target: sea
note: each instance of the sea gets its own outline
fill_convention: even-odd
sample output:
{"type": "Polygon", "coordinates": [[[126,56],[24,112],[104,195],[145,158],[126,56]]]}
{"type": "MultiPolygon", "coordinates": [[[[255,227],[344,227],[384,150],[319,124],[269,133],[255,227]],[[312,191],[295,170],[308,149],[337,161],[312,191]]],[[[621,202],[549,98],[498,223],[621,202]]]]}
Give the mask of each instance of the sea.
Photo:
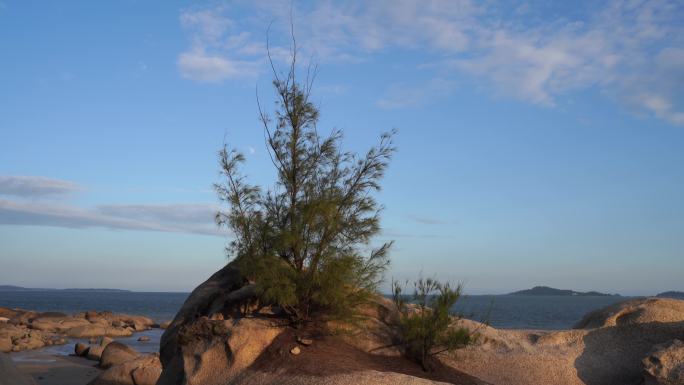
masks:
{"type": "MultiPolygon", "coordinates": [[[[453,313],[470,319],[486,322],[495,328],[551,330],[572,328],[586,313],[614,303],[629,299],[632,297],[606,296],[532,296],[510,295],[473,295],[462,297],[452,309],[453,313]]],[[[43,312],[52,311],[70,314],[91,310],[102,311],[106,310],[114,312],[148,316],[159,323],[172,320],[190,293],[102,291],[32,290],[30,291],[0,291],[0,307],[19,308],[43,312]]],[[[86,339],[70,339],[66,345],[55,345],[32,351],[26,351],[12,354],[12,359],[17,362],[49,363],[55,360],[54,356],[65,356],[73,354],[74,344],[79,342],[88,343],[86,339]]],[[[151,329],[127,337],[115,339],[143,353],[158,352],[162,329],[151,329]],[[149,341],[139,341],[139,336],[149,336],[149,341]]]]}
{"type": "MultiPolygon", "coordinates": [[[[524,329],[555,330],[572,328],[587,313],[614,303],[627,300],[632,297],[610,296],[534,296],[512,295],[473,295],[462,297],[452,309],[454,313],[470,319],[486,322],[493,327],[508,329],[524,329]]],[[[106,310],[114,312],[148,316],[158,322],[171,321],[190,293],[103,291],[77,291],[47,290],[45,291],[0,291],[0,307],[19,308],[37,311],[54,311],[68,314],[91,310],[101,311],[106,310]]]]}

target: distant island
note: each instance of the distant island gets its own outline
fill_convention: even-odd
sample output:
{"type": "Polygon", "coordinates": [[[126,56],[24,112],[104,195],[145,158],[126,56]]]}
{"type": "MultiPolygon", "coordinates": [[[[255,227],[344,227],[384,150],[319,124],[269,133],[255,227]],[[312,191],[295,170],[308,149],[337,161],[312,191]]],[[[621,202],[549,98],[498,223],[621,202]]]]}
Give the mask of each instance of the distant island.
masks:
{"type": "Polygon", "coordinates": [[[619,296],[619,294],[607,294],[594,291],[584,292],[579,292],[571,290],[566,290],[553,288],[545,286],[537,286],[530,289],[513,292],[508,295],[518,295],[541,296],[619,296]]]}
{"type": "Polygon", "coordinates": [[[13,291],[11,292],[20,291],[68,291],[77,292],[81,291],[92,292],[131,292],[128,290],[117,289],[99,288],[69,288],[65,289],[43,288],[29,288],[17,286],[9,285],[0,285],[0,292],[4,292],[13,291]]]}
{"type": "Polygon", "coordinates": [[[684,299],[684,292],[674,291],[668,291],[657,294],[656,297],[666,298],[683,299],[684,299]]]}

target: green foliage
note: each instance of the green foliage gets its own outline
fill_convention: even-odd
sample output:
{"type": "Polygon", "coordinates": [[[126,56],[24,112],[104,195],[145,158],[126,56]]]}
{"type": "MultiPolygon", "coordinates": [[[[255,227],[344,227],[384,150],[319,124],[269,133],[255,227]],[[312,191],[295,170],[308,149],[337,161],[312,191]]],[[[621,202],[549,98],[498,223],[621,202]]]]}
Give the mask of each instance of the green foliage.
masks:
{"type": "Polygon", "coordinates": [[[388,263],[389,242],[373,250],[370,240],[379,232],[380,208],[373,195],[380,189],[379,182],[395,149],[392,143],[393,132],[381,136],[380,143],[361,156],[341,149],[342,132],[336,129],[327,137],[320,137],[317,130],[319,111],[309,98],[315,71],[308,70],[303,85],[296,81],[296,49],[287,75],[280,75],[274,70],[274,87],[277,95],[276,110],[272,118],[259,107],[268,151],[277,175],[274,187],[268,190],[248,184],[238,167],[246,160],[241,154],[225,146],[218,154],[224,181],[214,186],[221,200],[228,204],[230,210],[216,214],[217,224],[230,228],[234,237],[227,250],[230,257],[234,258],[250,280],[255,282],[262,302],[280,305],[296,321],[307,321],[315,314],[338,315],[347,312],[366,299],[376,288],[388,263]]]}
{"type": "Polygon", "coordinates": [[[462,285],[453,288],[449,283],[442,284],[432,279],[419,278],[414,284],[414,292],[409,303],[402,293],[402,287],[397,281],[393,282],[393,298],[400,312],[400,319],[399,326],[402,345],[407,356],[417,361],[425,370],[429,370],[431,357],[438,354],[464,347],[473,342],[475,336],[469,329],[461,327],[457,328],[452,325],[456,318],[450,314],[449,309],[457,302],[461,295],[462,285]]]}

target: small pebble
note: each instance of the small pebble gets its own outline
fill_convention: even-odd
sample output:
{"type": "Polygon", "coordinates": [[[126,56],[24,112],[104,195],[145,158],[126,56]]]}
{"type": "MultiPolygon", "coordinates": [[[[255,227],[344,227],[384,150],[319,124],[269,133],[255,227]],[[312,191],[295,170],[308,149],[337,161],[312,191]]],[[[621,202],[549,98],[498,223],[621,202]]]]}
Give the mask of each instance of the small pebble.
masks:
{"type": "Polygon", "coordinates": [[[293,347],[290,351],[291,354],[295,355],[299,355],[301,352],[300,348],[298,346],[294,346],[296,347],[293,347]]]}

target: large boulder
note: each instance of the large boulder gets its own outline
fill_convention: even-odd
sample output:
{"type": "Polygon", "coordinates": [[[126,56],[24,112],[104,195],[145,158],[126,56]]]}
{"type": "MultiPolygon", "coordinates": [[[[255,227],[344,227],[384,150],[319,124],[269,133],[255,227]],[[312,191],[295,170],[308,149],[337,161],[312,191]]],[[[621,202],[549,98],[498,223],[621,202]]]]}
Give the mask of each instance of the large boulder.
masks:
{"type": "Polygon", "coordinates": [[[161,364],[157,354],[150,354],[152,355],[139,356],[136,358],[113,366],[101,373],[99,376],[89,383],[89,385],[155,385],[161,373],[161,364]]]}
{"type": "Polygon", "coordinates": [[[664,323],[679,322],[684,322],[684,300],[671,299],[667,298],[647,298],[625,301],[609,306],[587,314],[575,327],[578,329],[590,329],[611,326],[618,326],[656,322],[664,323]]]}
{"type": "Polygon", "coordinates": [[[496,385],[613,385],[640,384],[643,378],[643,360],[655,345],[671,341],[684,335],[684,321],[679,318],[678,311],[684,303],[671,303],[676,300],[654,301],[638,299],[610,306],[587,315],[580,325],[582,329],[555,331],[501,330],[469,322],[471,329],[477,329],[481,336],[477,343],[448,356],[443,361],[450,366],[496,385]]]}
{"type": "Polygon", "coordinates": [[[36,385],[35,381],[30,377],[25,375],[18,370],[14,364],[12,360],[8,355],[4,353],[0,353],[0,385],[36,385]]]}
{"type": "MultiPolygon", "coordinates": [[[[235,266],[231,263],[215,273],[210,278],[193,290],[181,308],[163,334],[160,341],[160,359],[164,370],[160,379],[160,385],[181,384],[185,377],[184,351],[188,351],[194,347],[184,348],[184,345],[192,340],[188,330],[184,332],[180,329],[192,328],[194,323],[203,317],[207,318],[217,313],[225,312],[226,317],[238,310],[243,303],[254,296],[254,289],[248,283],[246,279],[235,266]],[[187,336],[184,341],[182,336],[187,336]]],[[[223,321],[210,321],[223,325],[223,321]]],[[[205,336],[214,340],[210,334],[205,336]]],[[[199,325],[194,327],[201,329],[199,325]]]]}
{"type": "Polygon", "coordinates": [[[674,340],[667,343],[656,345],[650,354],[643,361],[645,372],[644,385],[680,385],[684,384],[684,343],[680,340],[674,340]]]}
{"type": "Polygon", "coordinates": [[[89,360],[96,361],[100,361],[100,360],[105,348],[99,345],[90,345],[85,354],[85,357],[89,360]]]}
{"type": "Polygon", "coordinates": [[[74,351],[75,355],[81,357],[86,355],[89,349],[89,346],[83,343],[76,343],[74,347],[74,351]]]}
{"type": "Polygon", "coordinates": [[[254,318],[246,318],[227,320],[211,320],[207,318],[201,318],[196,321],[187,325],[179,330],[178,338],[180,349],[180,355],[164,365],[164,372],[160,381],[160,385],[182,384],[193,385],[220,385],[228,383],[242,371],[252,364],[283,330],[268,319],[254,318]]]}
{"type": "Polygon", "coordinates": [[[119,342],[112,342],[105,347],[101,355],[99,367],[106,369],[112,366],[120,364],[133,359],[141,355],[136,350],[126,345],[119,342]]]}

